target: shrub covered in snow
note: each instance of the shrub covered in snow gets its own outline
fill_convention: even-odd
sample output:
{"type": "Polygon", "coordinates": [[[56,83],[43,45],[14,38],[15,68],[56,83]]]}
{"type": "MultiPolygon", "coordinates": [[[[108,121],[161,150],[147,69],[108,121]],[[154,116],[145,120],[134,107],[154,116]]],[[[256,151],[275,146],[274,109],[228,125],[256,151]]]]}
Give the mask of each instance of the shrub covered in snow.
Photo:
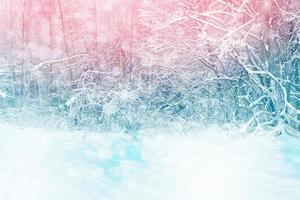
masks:
{"type": "MultiPolygon", "coordinates": [[[[123,36],[114,38],[105,43],[87,46],[85,53],[80,53],[76,50],[58,54],[57,59],[47,59],[43,61],[33,56],[25,61],[23,56],[16,56],[15,61],[0,68],[0,94],[1,118],[6,119],[17,118],[18,113],[29,113],[26,108],[55,126],[106,129],[119,128],[127,132],[135,132],[144,127],[155,124],[167,124],[175,121],[194,122],[205,125],[218,124],[244,125],[249,132],[259,129],[283,131],[296,136],[300,130],[300,118],[299,31],[300,21],[297,1],[280,0],[276,1],[268,1],[262,6],[260,1],[214,1],[210,0],[198,1],[163,1],[151,0],[132,4],[132,19],[130,31],[124,29],[123,36]]],[[[77,29],[72,30],[77,33],[84,33],[77,29]]],[[[13,55],[18,55],[15,49],[13,55]]]]}

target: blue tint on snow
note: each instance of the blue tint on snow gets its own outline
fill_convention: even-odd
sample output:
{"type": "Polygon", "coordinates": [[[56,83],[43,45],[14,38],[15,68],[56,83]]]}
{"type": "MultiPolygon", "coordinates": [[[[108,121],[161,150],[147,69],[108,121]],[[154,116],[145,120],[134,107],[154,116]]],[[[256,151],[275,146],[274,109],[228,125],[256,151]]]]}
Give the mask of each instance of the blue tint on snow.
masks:
{"type": "Polygon", "coordinates": [[[126,143],[122,140],[121,139],[117,139],[111,144],[110,148],[112,155],[108,158],[99,160],[99,167],[101,167],[104,171],[104,176],[111,180],[115,182],[121,182],[123,179],[122,171],[119,170],[121,166],[121,162],[124,161],[131,161],[135,163],[136,164],[144,164],[144,160],[142,159],[141,150],[141,146],[140,142],[136,141],[130,142],[131,143],[126,143]]]}
{"type": "Polygon", "coordinates": [[[293,176],[298,177],[300,178],[300,142],[299,138],[294,138],[290,136],[283,136],[282,139],[282,148],[281,150],[285,165],[289,168],[292,173],[293,176]]]}

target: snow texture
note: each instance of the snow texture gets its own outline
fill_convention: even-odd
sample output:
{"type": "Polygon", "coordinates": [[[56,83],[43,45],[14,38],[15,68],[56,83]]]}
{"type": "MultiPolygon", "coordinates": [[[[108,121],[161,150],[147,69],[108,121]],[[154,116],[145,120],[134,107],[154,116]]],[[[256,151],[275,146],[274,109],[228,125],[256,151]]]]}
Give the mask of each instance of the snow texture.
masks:
{"type": "Polygon", "coordinates": [[[228,134],[219,129],[209,129],[186,135],[176,134],[176,130],[172,133],[165,133],[160,130],[145,130],[140,136],[136,138],[123,134],[108,133],[104,134],[81,132],[54,132],[42,129],[32,128],[25,128],[1,124],[0,129],[0,193],[1,199],[12,200],[68,200],[149,200],[197,200],[201,199],[208,200],[272,200],[276,199],[285,200],[294,200],[300,198],[300,141],[294,138],[282,136],[278,137],[269,136],[265,134],[240,137],[235,134],[228,134]]]}

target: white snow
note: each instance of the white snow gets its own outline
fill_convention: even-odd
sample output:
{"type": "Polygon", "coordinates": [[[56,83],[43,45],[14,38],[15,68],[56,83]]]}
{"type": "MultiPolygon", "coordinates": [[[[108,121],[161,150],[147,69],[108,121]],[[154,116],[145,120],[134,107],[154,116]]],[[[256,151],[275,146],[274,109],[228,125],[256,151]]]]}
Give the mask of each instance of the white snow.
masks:
{"type": "Polygon", "coordinates": [[[158,132],[154,135],[145,135],[135,139],[122,134],[104,134],[77,132],[62,132],[31,128],[24,128],[1,124],[0,129],[0,193],[1,199],[12,200],[107,200],[207,200],[294,200],[300,198],[300,140],[288,137],[254,136],[232,137],[217,129],[204,131],[187,136],[158,132]]]}
{"type": "Polygon", "coordinates": [[[0,90],[0,98],[3,97],[1,98],[6,98],[6,93],[5,93],[0,90]]]}

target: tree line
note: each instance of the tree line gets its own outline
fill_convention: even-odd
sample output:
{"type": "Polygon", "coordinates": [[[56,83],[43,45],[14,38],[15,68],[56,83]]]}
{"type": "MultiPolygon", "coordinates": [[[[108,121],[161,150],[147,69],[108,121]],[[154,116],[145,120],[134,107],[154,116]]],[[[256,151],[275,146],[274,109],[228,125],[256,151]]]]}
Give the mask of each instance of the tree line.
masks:
{"type": "Polygon", "coordinates": [[[300,129],[299,42],[299,14],[300,3],[296,0],[272,0],[261,2],[253,0],[246,1],[238,0],[170,0],[166,1],[148,0],[83,1],[79,0],[25,0],[21,1],[5,0],[1,6],[4,21],[0,22],[2,43],[2,65],[0,69],[0,89],[6,97],[0,97],[1,112],[5,119],[17,118],[11,111],[21,111],[28,113],[27,106],[33,104],[34,113],[39,116],[44,115],[53,126],[88,127],[103,129],[120,128],[127,132],[134,132],[149,125],[177,122],[193,122],[205,125],[217,124],[222,125],[229,124],[242,127],[249,132],[260,130],[271,130],[277,134],[286,133],[298,136],[300,129]]]}

